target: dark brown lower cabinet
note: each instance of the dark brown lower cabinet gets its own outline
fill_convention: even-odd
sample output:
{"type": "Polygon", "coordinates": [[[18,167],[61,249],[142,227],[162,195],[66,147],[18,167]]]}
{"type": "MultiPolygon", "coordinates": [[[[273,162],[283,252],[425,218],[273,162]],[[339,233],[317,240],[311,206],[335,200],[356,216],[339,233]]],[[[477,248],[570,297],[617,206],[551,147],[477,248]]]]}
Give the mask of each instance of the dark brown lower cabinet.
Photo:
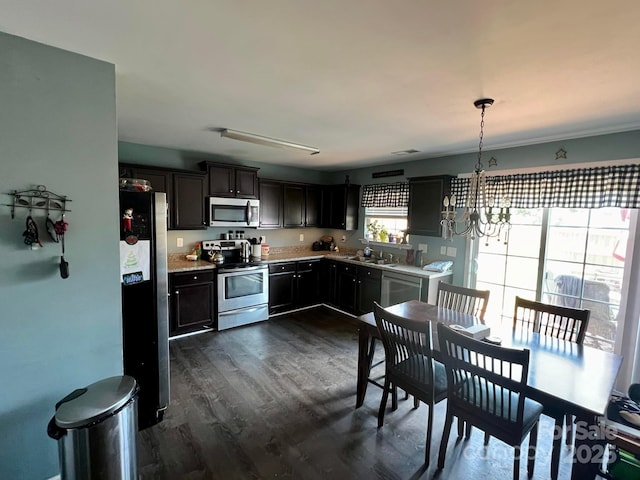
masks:
{"type": "Polygon", "coordinates": [[[321,264],[320,260],[311,260],[309,261],[286,262],[269,265],[269,312],[273,314],[320,303],[320,270],[321,264]]]}
{"type": "Polygon", "coordinates": [[[361,314],[373,311],[373,305],[374,301],[380,303],[381,291],[381,270],[367,267],[338,263],[337,270],[336,306],[341,309],[354,314],[361,314]]]}
{"type": "Polygon", "coordinates": [[[337,272],[336,302],[338,307],[339,308],[350,313],[356,313],[357,279],[357,266],[350,264],[338,263],[337,272]]]}
{"type": "Polygon", "coordinates": [[[294,308],[296,287],[296,262],[286,262],[284,263],[278,263],[269,265],[269,313],[278,313],[290,310],[294,308]]]}
{"type": "Polygon", "coordinates": [[[380,303],[381,299],[381,278],[382,274],[382,270],[358,266],[357,282],[356,301],[357,311],[356,313],[360,315],[374,310],[374,302],[380,303]]]}
{"type": "Polygon", "coordinates": [[[337,281],[338,261],[327,259],[323,259],[321,263],[321,271],[320,290],[321,298],[323,302],[333,306],[337,306],[337,281]]]}
{"type": "Polygon", "coordinates": [[[185,272],[173,273],[169,274],[170,293],[169,304],[170,336],[191,332],[214,326],[215,304],[214,275],[213,271],[199,271],[195,272],[185,272]]]}
{"type": "Polygon", "coordinates": [[[321,302],[320,288],[321,266],[321,260],[311,260],[307,261],[299,261],[297,264],[297,276],[296,280],[297,296],[297,303],[298,307],[303,307],[316,304],[321,302]]]}

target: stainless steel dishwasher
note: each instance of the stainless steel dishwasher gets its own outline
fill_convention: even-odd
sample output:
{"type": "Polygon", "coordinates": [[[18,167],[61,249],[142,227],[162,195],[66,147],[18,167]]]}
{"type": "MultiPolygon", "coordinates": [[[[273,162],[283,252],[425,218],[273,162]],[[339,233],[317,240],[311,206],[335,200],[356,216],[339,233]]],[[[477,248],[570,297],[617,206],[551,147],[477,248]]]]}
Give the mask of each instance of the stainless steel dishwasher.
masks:
{"type": "Polygon", "coordinates": [[[384,271],[382,275],[381,282],[381,305],[385,307],[411,300],[422,300],[422,286],[423,280],[422,278],[409,275],[388,272],[384,271]]]}

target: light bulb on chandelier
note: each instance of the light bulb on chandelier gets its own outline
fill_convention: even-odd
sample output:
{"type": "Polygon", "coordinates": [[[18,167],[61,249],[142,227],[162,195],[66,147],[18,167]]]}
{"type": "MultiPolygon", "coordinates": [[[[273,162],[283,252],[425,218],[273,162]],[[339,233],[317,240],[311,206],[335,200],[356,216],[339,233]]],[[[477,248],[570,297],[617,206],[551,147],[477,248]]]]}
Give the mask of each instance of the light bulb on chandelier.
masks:
{"type": "Polygon", "coordinates": [[[473,240],[478,237],[490,238],[495,237],[507,244],[511,227],[510,220],[510,198],[505,195],[499,196],[495,191],[493,196],[488,193],[486,176],[481,159],[484,133],[484,121],[485,109],[493,104],[495,100],[488,98],[475,100],[474,105],[482,110],[480,127],[478,159],[470,179],[468,191],[461,217],[456,218],[456,208],[458,201],[455,194],[444,198],[441,224],[443,237],[452,240],[454,235],[467,236],[473,240]],[[458,223],[462,223],[465,227],[458,231],[458,223]]]}

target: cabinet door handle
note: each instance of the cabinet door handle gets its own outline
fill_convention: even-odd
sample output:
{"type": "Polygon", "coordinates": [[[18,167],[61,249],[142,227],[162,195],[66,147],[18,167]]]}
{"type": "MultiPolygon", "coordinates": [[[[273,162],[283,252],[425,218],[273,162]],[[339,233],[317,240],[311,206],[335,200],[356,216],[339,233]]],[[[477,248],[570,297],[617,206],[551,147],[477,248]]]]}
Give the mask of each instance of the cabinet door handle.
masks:
{"type": "Polygon", "coordinates": [[[229,193],[233,193],[233,190],[231,189],[230,188],[229,193]]]}
{"type": "Polygon", "coordinates": [[[179,295],[180,291],[179,293],[179,290],[178,290],[174,292],[175,295],[179,295]]]}

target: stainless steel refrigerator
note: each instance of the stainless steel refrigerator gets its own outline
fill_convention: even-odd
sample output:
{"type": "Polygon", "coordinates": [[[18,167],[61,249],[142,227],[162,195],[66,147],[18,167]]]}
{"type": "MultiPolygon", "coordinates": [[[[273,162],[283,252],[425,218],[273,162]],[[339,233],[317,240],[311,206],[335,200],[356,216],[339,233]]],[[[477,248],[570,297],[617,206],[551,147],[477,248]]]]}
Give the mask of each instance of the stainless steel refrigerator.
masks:
{"type": "Polygon", "coordinates": [[[160,422],[169,403],[168,289],[167,254],[167,216],[166,197],[165,193],[120,191],[120,265],[122,301],[124,373],[135,378],[140,386],[138,401],[138,418],[140,430],[160,422]]]}

